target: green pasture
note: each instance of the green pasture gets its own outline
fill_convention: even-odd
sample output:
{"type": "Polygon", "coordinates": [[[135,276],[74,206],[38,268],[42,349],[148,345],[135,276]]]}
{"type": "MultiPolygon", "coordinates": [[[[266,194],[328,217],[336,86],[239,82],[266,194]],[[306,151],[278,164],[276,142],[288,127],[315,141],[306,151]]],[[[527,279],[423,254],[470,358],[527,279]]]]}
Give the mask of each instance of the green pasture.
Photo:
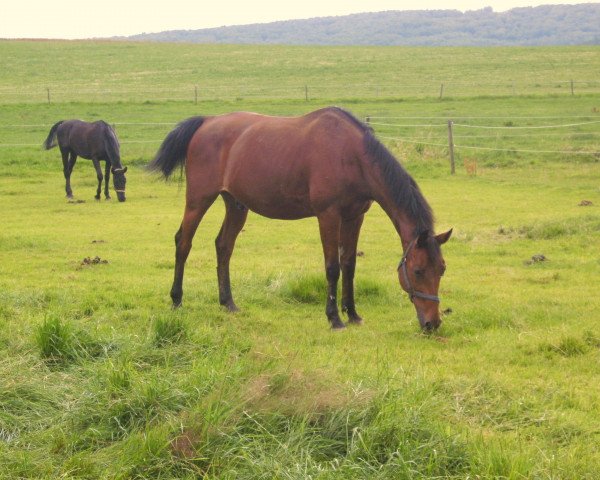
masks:
{"type": "Polygon", "coordinates": [[[516,72],[543,79],[546,65],[553,65],[553,77],[590,76],[600,59],[591,47],[548,49],[378,49],[151,45],[67,42],[0,42],[1,61],[14,65],[12,73],[0,68],[0,93],[65,83],[65,91],[93,83],[123,90],[113,101],[3,101],[0,111],[0,478],[296,479],[363,478],[407,479],[426,478],[595,479],[600,468],[600,301],[597,293],[600,268],[600,123],[600,93],[545,92],[533,95],[490,95],[481,91],[440,99],[434,94],[379,98],[334,94],[325,98],[242,96],[198,100],[146,100],[126,92],[178,85],[196,69],[206,82],[259,88],[264,80],[289,86],[310,76],[332,85],[360,84],[376,75],[397,81],[401,70],[391,68],[398,56],[411,60],[413,81],[417,72],[433,76],[436,61],[448,76],[505,80],[516,72]],[[223,204],[218,200],[201,223],[187,265],[182,309],[172,311],[169,297],[174,261],[173,236],[180,223],[186,186],[177,180],[166,183],[143,170],[164,137],[180,119],[244,109],[279,115],[300,114],[330,104],[340,105],[364,120],[368,116],[375,130],[418,182],[436,214],[438,232],[454,227],[454,235],[443,249],[448,268],[440,289],[445,323],[434,335],[421,334],[412,305],[398,285],[396,267],[403,251],[391,223],[376,204],[367,215],[360,239],[356,278],[358,310],[366,324],[333,334],[326,322],[323,262],[316,220],[274,221],[251,214],[236,246],[231,267],[233,295],[242,312],[228,315],[218,304],[214,242],[223,217],[223,204]],[[66,201],[59,151],[40,148],[52,124],[68,117],[113,122],[121,141],[123,163],[128,166],[127,202],[94,201],[96,179],[90,161],[79,159],[72,177],[75,202],[66,201]],[[449,175],[447,120],[454,120],[456,175],[449,175]],[[189,66],[179,67],[181,58],[193,58],[189,66]],[[107,76],[92,73],[92,67],[110,72],[107,76]],[[59,64],[67,60],[74,66],[68,71],[59,64]],[[510,59],[528,62],[529,71],[510,59]]]}
{"type": "Polygon", "coordinates": [[[596,73],[600,67],[597,46],[565,47],[434,48],[426,47],[351,47],[155,44],[126,42],[34,41],[0,41],[0,103],[46,103],[49,89],[51,102],[156,101],[175,100],[182,101],[268,98],[273,100],[313,98],[323,101],[335,98],[358,99],[380,99],[416,97],[447,97],[549,95],[571,95],[571,81],[576,94],[600,93],[600,80],[596,73]]]}

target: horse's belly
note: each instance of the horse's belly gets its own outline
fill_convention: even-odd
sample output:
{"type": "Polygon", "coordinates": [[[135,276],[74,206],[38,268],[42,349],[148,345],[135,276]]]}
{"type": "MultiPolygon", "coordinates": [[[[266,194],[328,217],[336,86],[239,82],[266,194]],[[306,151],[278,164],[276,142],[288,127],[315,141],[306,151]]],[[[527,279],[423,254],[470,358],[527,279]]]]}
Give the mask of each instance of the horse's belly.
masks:
{"type": "Polygon", "coordinates": [[[314,216],[315,214],[308,198],[300,196],[296,197],[291,197],[287,195],[277,196],[272,197],[263,195],[248,195],[243,192],[227,190],[238,202],[259,215],[274,219],[289,220],[299,219],[314,216]]]}

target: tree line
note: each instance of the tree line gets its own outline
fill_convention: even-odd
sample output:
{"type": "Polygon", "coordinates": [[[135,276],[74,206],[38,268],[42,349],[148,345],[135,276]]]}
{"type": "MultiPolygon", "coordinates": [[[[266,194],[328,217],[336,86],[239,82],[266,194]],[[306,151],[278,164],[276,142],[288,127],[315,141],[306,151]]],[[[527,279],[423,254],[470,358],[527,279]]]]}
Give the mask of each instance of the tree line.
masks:
{"type": "Polygon", "coordinates": [[[441,10],[390,11],[374,13],[364,13],[342,16],[283,21],[261,24],[233,26],[194,30],[178,30],[155,33],[144,33],[124,38],[128,40],[143,41],[209,43],[313,45],[448,46],[531,46],[600,44],[600,2],[574,5],[546,5],[535,7],[515,8],[505,12],[495,12],[489,7],[474,11],[441,10]]]}

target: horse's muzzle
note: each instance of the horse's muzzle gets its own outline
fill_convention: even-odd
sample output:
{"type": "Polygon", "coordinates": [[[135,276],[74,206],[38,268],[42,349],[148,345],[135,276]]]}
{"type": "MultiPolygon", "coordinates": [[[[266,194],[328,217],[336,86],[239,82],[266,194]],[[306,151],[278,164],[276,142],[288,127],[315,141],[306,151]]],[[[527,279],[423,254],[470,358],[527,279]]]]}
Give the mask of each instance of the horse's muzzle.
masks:
{"type": "Polygon", "coordinates": [[[437,330],[440,326],[442,322],[439,317],[435,317],[430,319],[424,318],[424,316],[418,315],[418,320],[421,327],[423,331],[427,332],[431,332],[437,330]]]}
{"type": "Polygon", "coordinates": [[[119,202],[125,202],[126,200],[125,194],[123,193],[117,193],[117,197],[119,202]]]}

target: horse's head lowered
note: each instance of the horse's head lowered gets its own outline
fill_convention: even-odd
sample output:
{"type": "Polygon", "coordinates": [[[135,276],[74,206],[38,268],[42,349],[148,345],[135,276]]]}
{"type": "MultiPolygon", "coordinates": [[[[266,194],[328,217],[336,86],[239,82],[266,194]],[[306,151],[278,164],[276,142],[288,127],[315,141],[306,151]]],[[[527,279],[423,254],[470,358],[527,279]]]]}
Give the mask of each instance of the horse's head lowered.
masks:
{"type": "Polygon", "coordinates": [[[445,263],[441,253],[440,245],[444,244],[451,237],[452,229],[444,233],[434,236],[428,231],[422,232],[408,244],[398,267],[398,274],[401,286],[408,294],[415,307],[421,328],[429,331],[438,328],[441,324],[438,292],[440,281],[446,269],[445,263]]]}
{"type": "Polygon", "coordinates": [[[111,170],[113,174],[113,182],[114,188],[118,198],[119,202],[123,202],[126,200],[125,193],[126,183],[126,179],[125,174],[127,170],[127,166],[123,168],[112,168],[111,170]]]}

